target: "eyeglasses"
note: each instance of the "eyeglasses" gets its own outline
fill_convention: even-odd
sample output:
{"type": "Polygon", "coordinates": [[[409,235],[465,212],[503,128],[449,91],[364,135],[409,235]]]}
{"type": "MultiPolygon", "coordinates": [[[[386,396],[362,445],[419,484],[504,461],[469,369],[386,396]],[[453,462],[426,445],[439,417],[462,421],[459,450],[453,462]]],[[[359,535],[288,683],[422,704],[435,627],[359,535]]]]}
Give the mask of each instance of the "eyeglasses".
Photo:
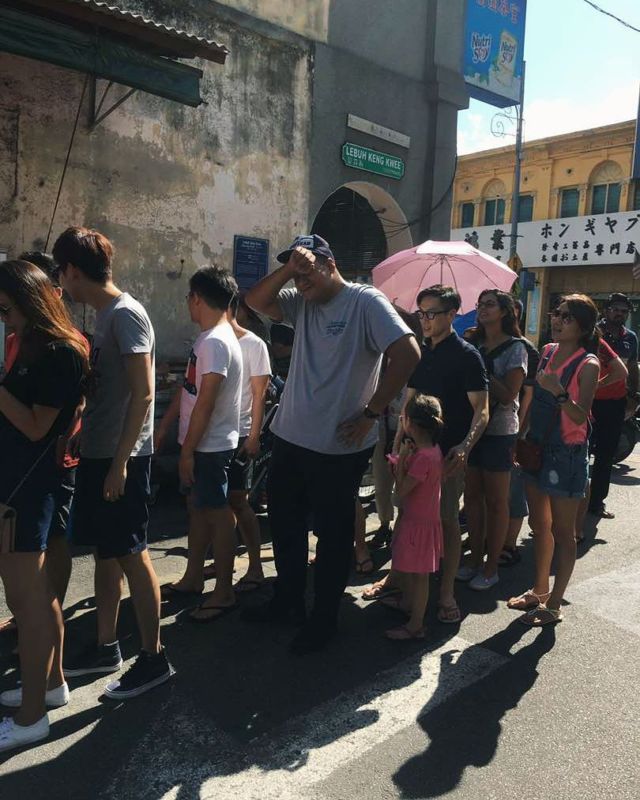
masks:
{"type": "Polygon", "coordinates": [[[417,310],[416,315],[419,320],[428,319],[426,320],[432,321],[439,315],[449,313],[445,310],[429,310],[427,311],[417,310]]]}
{"type": "Polygon", "coordinates": [[[7,317],[13,308],[12,306],[0,306],[0,316],[7,317]]]}
{"type": "Polygon", "coordinates": [[[498,302],[494,300],[488,301],[481,301],[477,302],[476,307],[477,311],[483,308],[491,309],[489,308],[495,308],[499,306],[498,302]]]}
{"type": "Polygon", "coordinates": [[[558,309],[555,309],[549,313],[549,316],[553,318],[560,318],[563,325],[567,325],[571,323],[574,319],[573,315],[568,312],[563,312],[558,309]]]}
{"type": "Polygon", "coordinates": [[[622,314],[626,315],[630,312],[629,311],[628,307],[614,306],[610,306],[606,309],[610,312],[616,314],[622,314]]]}

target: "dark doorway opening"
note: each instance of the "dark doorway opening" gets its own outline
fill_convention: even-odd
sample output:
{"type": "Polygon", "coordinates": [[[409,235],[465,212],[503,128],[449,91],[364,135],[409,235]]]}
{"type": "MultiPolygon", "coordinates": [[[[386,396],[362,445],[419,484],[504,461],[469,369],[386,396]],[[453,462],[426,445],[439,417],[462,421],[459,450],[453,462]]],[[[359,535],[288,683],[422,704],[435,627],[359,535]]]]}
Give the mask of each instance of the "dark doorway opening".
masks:
{"type": "Polygon", "coordinates": [[[353,281],[370,282],[370,274],[372,269],[387,257],[387,242],[383,227],[378,215],[367,200],[355,191],[343,186],[327,198],[317,215],[311,231],[321,236],[328,241],[334,253],[338,267],[345,278],[353,281]]]}

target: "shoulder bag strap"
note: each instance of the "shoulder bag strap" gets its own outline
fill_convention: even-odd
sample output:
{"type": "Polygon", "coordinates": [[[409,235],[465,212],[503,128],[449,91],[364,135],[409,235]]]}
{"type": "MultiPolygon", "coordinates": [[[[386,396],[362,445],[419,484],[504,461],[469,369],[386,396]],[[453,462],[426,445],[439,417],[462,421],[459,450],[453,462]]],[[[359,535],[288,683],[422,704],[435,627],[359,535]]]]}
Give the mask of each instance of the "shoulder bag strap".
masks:
{"type": "Polygon", "coordinates": [[[56,440],[55,435],[49,442],[31,466],[19,482],[6,500],[6,505],[9,505],[11,501],[27,480],[35,470],[38,465],[42,460],[56,440]]]}

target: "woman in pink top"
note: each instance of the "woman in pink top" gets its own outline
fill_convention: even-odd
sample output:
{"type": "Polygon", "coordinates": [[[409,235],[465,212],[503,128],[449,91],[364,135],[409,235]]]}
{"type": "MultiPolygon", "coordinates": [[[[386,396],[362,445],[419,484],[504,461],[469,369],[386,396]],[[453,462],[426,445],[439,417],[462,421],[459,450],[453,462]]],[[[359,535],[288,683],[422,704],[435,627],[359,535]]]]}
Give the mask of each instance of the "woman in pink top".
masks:
{"type": "Polygon", "coordinates": [[[533,588],[508,601],[509,608],[528,611],[520,621],[529,625],[540,626],[561,621],[560,606],[575,564],[576,554],[575,528],[578,506],[585,493],[588,476],[588,451],[589,415],[599,375],[598,349],[597,310],[591,299],[584,295],[574,294],[563,297],[558,308],[551,312],[554,343],[543,348],[528,420],[529,426],[527,439],[541,448],[541,466],[534,472],[525,472],[531,524],[535,535],[536,576],[533,588]],[[551,562],[555,554],[556,569],[553,589],[549,591],[551,562]]]}
{"type": "Polygon", "coordinates": [[[429,574],[438,570],[443,548],[442,527],[440,517],[440,489],[442,473],[442,453],[437,444],[444,427],[440,402],[434,397],[418,394],[410,399],[400,420],[407,438],[401,447],[396,466],[396,492],[402,503],[401,515],[394,528],[392,544],[392,568],[401,580],[402,596],[400,600],[394,597],[387,600],[386,604],[406,612],[410,619],[405,624],[385,632],[387,637],[395,640],[424,639],[424,617],[428,600],[429,574]]]}

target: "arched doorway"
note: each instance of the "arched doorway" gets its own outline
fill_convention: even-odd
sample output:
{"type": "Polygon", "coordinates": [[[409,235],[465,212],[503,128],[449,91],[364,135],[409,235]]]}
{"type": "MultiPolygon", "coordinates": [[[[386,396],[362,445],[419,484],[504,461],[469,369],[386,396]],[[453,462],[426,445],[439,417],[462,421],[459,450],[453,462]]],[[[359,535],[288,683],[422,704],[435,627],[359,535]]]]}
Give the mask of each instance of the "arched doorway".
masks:
{"type": "Polygon", "coordinates": [[[320,208],[312,226],[312,232],[323,236],[330,244],[342,274],[349,280],[369,282],[371,270],[388,256],[413,245],[406,218],[395,200],[376,185],[365,182],[354,182],[342,186],[328,197],[320,208]]]}

